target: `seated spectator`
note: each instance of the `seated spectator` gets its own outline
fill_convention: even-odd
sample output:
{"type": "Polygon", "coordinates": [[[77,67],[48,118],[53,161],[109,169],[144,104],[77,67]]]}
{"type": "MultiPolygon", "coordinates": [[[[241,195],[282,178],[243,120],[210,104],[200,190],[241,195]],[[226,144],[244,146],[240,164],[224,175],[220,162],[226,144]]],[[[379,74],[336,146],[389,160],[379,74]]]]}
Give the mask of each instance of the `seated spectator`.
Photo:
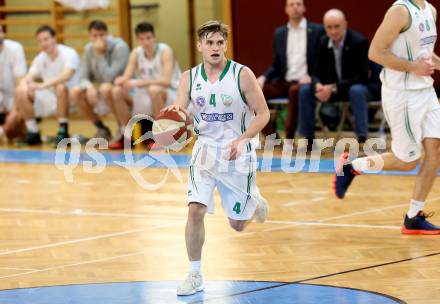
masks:
{"type": "Polygon", "coordinates": [[[90,42],[85,46],[81,69],[81,78],[79,86],[75,87],[72,92],[72,97],[80,112],[96,126],[97,130],[94,138],[103,138],[107,140],[111,140],[111,133],[108,127],[103,124],[101,117],[111,111],[116,114],[111,92],[113,87],[113,82],[117,76],[122,74],[127,63],[129,54],[129,47],[122,39],[109,36],[107,26],[103,21],[95,20],[90,23],[88,29],[90,42]]]}
{"type": "Polygon", "coordinates": [[[308,141],[308,149],[311,149],[314,136],[316,102],[349,101],[355,120],[355,130],[359,142],[365,142],[368,134],[368,102],[372,97],[367,87],[369,66],[368,55],[369,44],[366,38],[359,33],[347,29],[347,22],[343,12],[333,8],[324,15],[324,25],[327,35],[321,38],[317,60],[312,79],[312,83],[301,87],[299,94],[300,132],[308,141]]]}
{"type": "Polygon", "coordinates": [[[8,115],[13,108],[16,86],[25,75],[27,71],[26,66],[26,61],[24,51],[21,44],[13,40],[5,39],[5,35],[2,24],[0,27],[0,139],[6,134],[9,138],[16,134],[19,135],[24,128],[20,128],[20,124],[16,123],[11,124],[11,122],[15,121],[16,111],[12,115],[8,115]]]}
{"type": "Polygon", "coordinates": [[[124,140],[124,130],[133,114],[147,114],[155,117],[165,105],[169,105],[173,103],[177,95],[177,90],[181,72],[178,64],[171,48],[167,45],[156,41],[153,24],[144,22],[137,25],[135,30],[139,46],[131,52],[128,64],[123,75],[115,79],[115,86],[112,91],[116,117],[121,127],[120,136],[108,146],[113,149],[122,149],[124,140]],[[135,79],[131,78],[136,75],[135,79]]]}
{"type": "MultiPolygon", "coordinates": [[[[304,16],[306,9],[303,0],[286,0],[285,11],[289,18],[289,23],[276,29],[273,38],[273,63],[265,73],[257,78],[262,89],[266,99],[285,97],[289,98],[288,108],[288,112],[285,123],[286,138],[294,138],[297,126],[298,110],[298,92],[301,85],[311,83],[310,77],[316,56],[320,39],[325,34],[322,25],[308,22],[304,16]]],[[[272,120],[263,131],[267,135],[275,133],[275,127],[272,120]]]]}
{"type": "Polygon", "coordinates": [[[36,33],[36,37],[41,51],[35,58],[28,73],[20,83],[16,91],[16,108],[19,114],[25,121],[27,132],[26,136],[17,143],[21,146],[34,145],[41,144],[41,135],[35,117],[47,116],[56,112],[59,125],[59,129],[53,143],[57,144],[63,139],[69,137],[68,130],[69,98],[69,89],[78,84],[79,78],[80,59],[76,51],[72,48],[61,44],[57,44],[56,35],[54,29],[46,25],[39,28],[36,33]],[[42,82],[37,82],[37,80],[42,80],[42,82]]]}

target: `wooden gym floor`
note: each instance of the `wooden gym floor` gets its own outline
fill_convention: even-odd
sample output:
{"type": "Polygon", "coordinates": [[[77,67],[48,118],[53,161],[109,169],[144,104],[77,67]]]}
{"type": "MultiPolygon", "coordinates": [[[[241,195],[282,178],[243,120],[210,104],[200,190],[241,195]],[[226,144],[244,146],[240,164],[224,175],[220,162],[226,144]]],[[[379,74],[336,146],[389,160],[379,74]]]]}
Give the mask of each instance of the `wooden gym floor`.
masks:
{"type": "MultiPolygon", "coordinates": [[[[141,303],[172,303],[164,299],[172,296],[176,303],[211,303],[209,296],[193,302],[175,298],[174,293],[177,282],[185,277],[187,264],[184,236],[187,169],[181,167],[182,182],[171,173],[165,184],[159,190],[149,191],[141,188],[125,168],[109,166],[99,174],[86,173],[80,165],[73,170],[73,183],[67,182],[62,172],[53,165],[38,162],[38,153],[33,163],[27,164],[10,157],[7,146],[0,154],[0,226],[2,233],[0,245],[0,290],[18,289],[10,293],[0,291],[0,303],[28,303],[20,292],[32,287],[121,282],[173,282],[167,288],[155,291],[164,295],[141,303]]],[[[416,176],[365,175],[357,178],[344,201],[336,200],[331,190],[332,175],[327,173],[303,173],[289,174],[281,172],[258,173],[257,179],[262,194],[268,199],[271,208],[268,221],[263,224],[251,224],[245,232],[237,233],[230,229],[217,199],[216,215],[206,217],[206,242],[204,247],[202,268],[207,282],[264,281],[325,285],[359,289],[386,295],[400,303],[439,304],[440,286],[440,236],[402,236],[399,231],[416,176]]],[[[301,300],[282,302],[283,293],[279,293],[277,303],[386,303],[340,297],[333,297],[330,302],[301,300]]],[[[240,301],[234,293],[224,295],[213,303],[273,303],[258,301],[258,293],[265,288],[249,291],[257,300],[240,301]]],[[[427,211],[440,211],[440,184],[437,179],[430,196],[427,211]]],[[[159,181],[165,174],[166,168],[148,168],[142,171],[143,177],[151,182],[159,181]]],[[[32,303],[92,303],[51,298],[49,291],[48,298],[38,299],[34,294],[32,303]]],[[[140,303],[142,302],[104,301],[95,303],[140,303]]],[[[433,219],[434,223],[440,223],[440,216],[433,219]]]]}

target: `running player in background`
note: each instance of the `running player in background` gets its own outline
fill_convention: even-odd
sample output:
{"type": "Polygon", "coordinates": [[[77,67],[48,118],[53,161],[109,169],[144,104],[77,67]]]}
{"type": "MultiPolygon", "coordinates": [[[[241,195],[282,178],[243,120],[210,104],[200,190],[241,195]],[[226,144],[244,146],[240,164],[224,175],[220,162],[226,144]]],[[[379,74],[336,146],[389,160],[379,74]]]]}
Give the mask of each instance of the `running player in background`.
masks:
{"type": "Polygon", "coordinates": [[[164,111],[185,110],[191,101],[194,117],[194,129],[198,137],[193,150],[188,187],[188,216],[185,234],[188,257],[190,262],[188,276],[177,291],[177,295],[190,295],[204,289],[201,271],[201,254],[205,237],[204,220],[206,212],[214,213],[214,194],[215,186],[219,190],[223,208],[228,217],[230,225],[235,231],[243,231],[253,218],[258,222],[264,222],[267,216],[268,207],[266,201],[260,194],[256,184],[256,154],[255,149],[258,144],[258,134],[268,122],[270,117],[266,102],[255,76],[250,69],[225,58],[228,32],[227,26],[217,21],[210,21],[198,28],[198,50],[202,53],[203,63],[185,72],[182,76],[175,104],[164,109],[164,111]],[[227,170],[219,170],[226,165],[227,170]]]}
{"type": "Polygon", "coordinates": [[[425,152],[423,163],[417,176],[412,199],[402,227],[402,234],[440,234],[440,228],[425,219],[430,216],[423,211],[426,199],[432,187],[440,165],[440,105],[433,87],[433,80],[431,76],[435,70],[440,70],[440,58],[434,54],[434,48],[437,36],[436,27],[436,10],[429,2],[422,0],[398,0],[388,11],[371,44],[369,55],[372,60],[384,66],[381,76],[382,84],[382,100],[384,112],[391,130],[392,140],[392,152],[372,157],[357,158],[351,162],[348,161],[348,154],[344,153],[340,158],[335,179],[335,190],[338,197],[343,198],[354,177],[371,168],[376,168],[383,163],[383,170],[396,170],[403,171],[415,169],[419,162],[422,146],[425,152]]]}
{"type": "Polygon", "coordinates": [[[22,146],[41,144],[41,135],[35,118],[34,105],[36,101],[35,110],[42,112],[40,116],[46,116],[56,111],[59,124],[59,129],[57,135],[54,140],[55,144],[68,137],[68,116],[70,103],[69,100],[69,89],[78,83],[79,79],[80,60],[76,51],[72,48],[61,44],[57,44],[56,35],[54,29],[46,25],[39,28],[36,33],[36,37],[41,51],[35,58],[28,73],[18,86],[16,94],[16,103],[17,109],[24,119],[26,124],[27,132],[26,136],[17,143],[22,146]],[[43,92],[48,93],[43,96],[37,96],[43,92]],[[40,78],[43,82],[37,82],[40,78]]]}
{"type": "Polygon", "coordinates": [[[139,46],[132,51],[130,55],[128,64],[123,75],[116,78],[114,82],[115,85],[112,91],[115,111],[115,115],[121,128],[120,134],[108,147],[112,149],[122,149],[124,142],[123,134],[126,126],[133,115],[138,114],[147,114],[156,117],[159,112],[166,105],[172,104],[176,98],[177,94],[177,89],[181,75],[180,68],[172,50],[167,44],[157,42],[156,39],[153,25],[147,22],[144,22],[137,25],[135,31],[139,46]],[[135,73],[137,77],[133,79],[135,73]]]}
{"type": "Polygon", "coordinates": [[[16,120],[17,114],[13,109],[16,86],[26,74],[26,61],[24,51],[21,44],[13,40],[5,39],[5,33],[1,24],[0,27],[0,138],[2,138],[5,134],[9,136],[9,134],[13,133],[15,128],[19,128],[19,124],[11,123],[16,120]],[[6,115],[12,111],[12,115],[6,115]]]}

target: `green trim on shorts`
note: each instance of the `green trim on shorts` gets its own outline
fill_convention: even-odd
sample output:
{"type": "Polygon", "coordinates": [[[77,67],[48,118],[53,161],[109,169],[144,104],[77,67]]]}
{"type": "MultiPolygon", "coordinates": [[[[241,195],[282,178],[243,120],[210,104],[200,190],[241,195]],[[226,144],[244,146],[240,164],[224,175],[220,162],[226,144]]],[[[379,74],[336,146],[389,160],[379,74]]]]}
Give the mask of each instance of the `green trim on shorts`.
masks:
{"type": "Polygon", "coordinates": [[[200,151],[201,151],[201,147],[199,147],[195,154],[193,159],[189,167],[190,173],[190,177],[193,185],[197,192],[198,192],[198,189],[195,181],[194,170],[194,164],[198,156],[200,151]]]}
{"type": "Polygon", "coordinates": [[[409,116],[408,101],[406,101],[405,106],[404,112],[405,116],[405,127],[408,135],[413,143],[417,145],[417,141],[416,140],[413,132],[411,126],[409,116]]]}
{"type": "Polygon", "coordinates": [[[192,165],[189,166],[190,174],[191,181],[193,185],[193,186],[198,193],[198,189],[197,186],[195,182],[194,173],[194,169],[192,165]]]}
{"type": "Polygon", "coordinates": [[[253,176],[253,166],[252,157],[250,157],[249,172],[247,179],[247,196],[246,201],[241,213],[243,213],[248,203],[250,198],[251,198],[250,192],[251,188],[251,183],[253,176]]]}

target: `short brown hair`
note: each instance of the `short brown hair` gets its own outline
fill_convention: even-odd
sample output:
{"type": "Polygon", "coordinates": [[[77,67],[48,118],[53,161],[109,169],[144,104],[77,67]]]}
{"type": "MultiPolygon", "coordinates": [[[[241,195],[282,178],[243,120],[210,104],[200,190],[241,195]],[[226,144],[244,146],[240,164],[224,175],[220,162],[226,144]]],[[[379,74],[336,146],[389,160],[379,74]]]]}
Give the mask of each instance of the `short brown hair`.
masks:
{"type": "Polygon", "coordinates": [[[199,40],[206,38],[209,34],[213,33],[220,33],[223,37],[227,41],[229,29],[227,25],[219,21],[208,21],[202,25],[198,28],[197,33],[199,40]]]}
{"type": "Polygon", "coordinates": [[[36,36],[37,36],[41,33],[43,32],[47,32],[53,37],[57,36],[55,31],[51,26],[47,25],[43,25],[39,27],[36,32],[36,36]]]}

